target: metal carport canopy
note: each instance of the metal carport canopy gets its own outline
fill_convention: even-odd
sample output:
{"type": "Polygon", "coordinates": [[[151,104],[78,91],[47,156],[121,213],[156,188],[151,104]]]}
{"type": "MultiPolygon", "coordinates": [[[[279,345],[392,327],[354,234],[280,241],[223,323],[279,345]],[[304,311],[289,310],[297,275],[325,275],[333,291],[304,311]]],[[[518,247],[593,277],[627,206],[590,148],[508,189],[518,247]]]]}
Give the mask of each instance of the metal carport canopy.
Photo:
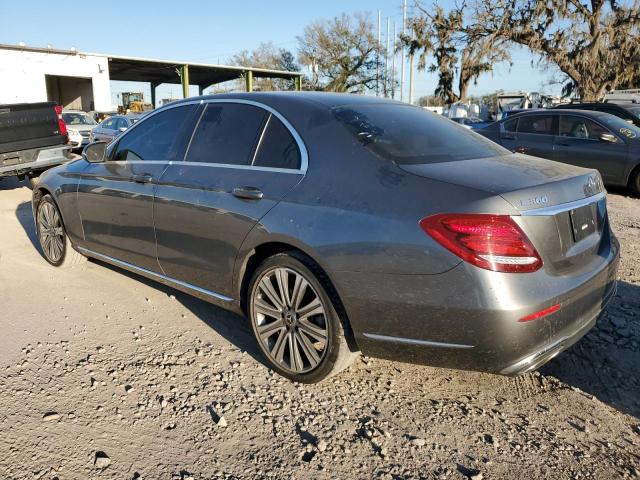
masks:
{"type": "Polygon", "coordinates": [[[82,52],[88,55],[102,56],[108,58],[110,80],[149,82],[157,85],[161,83],[181,83],[181,72],[187,67],[189,84],[196,85],[203,89],[211,85],[249,76],[256,78],[277,78],[297,80],[301,78],[303,74],[299,72],[295,72],[248,67],[206,64],[169,60],[163,60],[90,53],[82,52]]]}

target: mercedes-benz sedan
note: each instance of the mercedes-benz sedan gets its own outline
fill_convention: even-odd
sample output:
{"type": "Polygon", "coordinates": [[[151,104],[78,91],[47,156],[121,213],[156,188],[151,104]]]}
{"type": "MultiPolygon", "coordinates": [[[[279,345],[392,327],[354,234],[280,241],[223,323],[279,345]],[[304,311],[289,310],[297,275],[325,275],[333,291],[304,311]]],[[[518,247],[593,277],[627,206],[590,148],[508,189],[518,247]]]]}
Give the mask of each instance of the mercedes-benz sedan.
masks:
{"type": "Polygon", "coordinates": [[[590,329],[615,290],[619,246],[610,228],[601,178],[596,171],[513,153],[443,117],[409,105],[369,97],[318,93],[256,93],[190,98],[152,112],[109,144],[96,143],[86,147],[83,158],[45,173],[33,194],[34,215],[44,256],[52,265],[67,266],[86,257],[102,260],[246,315],[267,362],[279,373],[295,381],[316,382],[345,368],[357,353],[431,365],[515,375],[532,370],[578,340],[590,329]]]}

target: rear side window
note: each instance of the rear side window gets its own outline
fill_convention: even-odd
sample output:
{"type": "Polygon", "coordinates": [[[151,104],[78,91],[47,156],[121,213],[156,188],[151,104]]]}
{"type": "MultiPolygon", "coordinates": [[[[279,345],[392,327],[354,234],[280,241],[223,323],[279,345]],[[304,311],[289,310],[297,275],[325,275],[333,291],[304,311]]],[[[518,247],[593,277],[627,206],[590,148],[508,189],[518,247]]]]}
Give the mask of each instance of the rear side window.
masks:
{"type": "Polygon", "coordinates": [[[519,118],[518,129],[518,133],[540,134],[549,135],[553,135],[553,117],[544,115],[527,115],[519,118]]]}
{"type": "Polygon", "coordinates": [[[186,105],[169,109],[155,114],[146,119],[129,132],[124,135],[119,142],[113,160],[176,160],[179,145],[177,141],[193,109],[192,105],[186,105]]]}
{"type": "Polygon", "coordinates": [[[444,117],[420,108],[407,105],[381,104],[350,105],[333,108],[333,112],[336,119],[346,127],[353,137],[374,154],[398,164],[421,164],[445,162],[509,154],[509,151],[474,132],[459,125],[444,117]]]}
{"type": "Polygon", "coordinates": [[[186,161],[239,165],[248,165],[262,127],[267,113],[262,109],[250,105],[226,103],[213,103],[207,105],[196,129],[187,154],[186,161]]]}
{"type": "Polygon", "coordinates": [[[290,132],[280,120],[273,115],[269,115],[268,119],[253,160],[252,165],[264,167],[290,169],[299,169],[301,162],[301,155],[297,144],[290,132]]]}

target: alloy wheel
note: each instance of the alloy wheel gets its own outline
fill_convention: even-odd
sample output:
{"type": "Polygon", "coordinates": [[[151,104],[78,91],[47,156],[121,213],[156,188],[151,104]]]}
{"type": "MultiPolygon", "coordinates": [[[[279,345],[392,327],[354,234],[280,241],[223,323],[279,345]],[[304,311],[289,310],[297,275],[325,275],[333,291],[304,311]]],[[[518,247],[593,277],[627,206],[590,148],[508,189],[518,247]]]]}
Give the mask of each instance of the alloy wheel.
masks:
{"type": "Polygon", "coordinates": [[[265,271],[256,283],[252,298],[252,321],[258,338],[270,359],[283,369],[296,374],[305,373],[317,367],[326,355],[330,332],[325,307],[321,298],[307,279],[300,273],[288,268],[279,267],[265,271]]]}
{"type": "Polygon", "coordinates": [[[65,242],[65,235],[60,215],[56,207],[52,204],[48,202],[44,202],[40,206],[37,217],[38,221],[38,227],[40,243],[45,255],[50,262],[55,264],[60,262],[64,256],[65,242]]]}

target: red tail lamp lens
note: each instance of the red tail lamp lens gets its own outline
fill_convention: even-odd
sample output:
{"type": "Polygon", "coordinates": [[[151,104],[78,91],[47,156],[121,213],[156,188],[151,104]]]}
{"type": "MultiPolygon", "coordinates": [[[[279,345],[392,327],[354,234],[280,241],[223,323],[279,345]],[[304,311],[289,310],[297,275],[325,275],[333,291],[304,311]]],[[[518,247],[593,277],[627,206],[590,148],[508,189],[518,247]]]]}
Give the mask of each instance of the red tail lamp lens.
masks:
{"type": "Polygon", "coordinates": [[[62,135],[67,135],[67,128],[62,116],[62,106],[57,105],[56,107],[55,105],[55,111],[57,115],[58,119],[59,134],[62,135]]]}
{"type": "Polygon", "coordinates": [[[561,304],[557,304],[547,308],[539,311],[530,315],[523,317],[517,321],[521,322],[526,322],[548,316],[549,315],[557,311],[561,308],[561,304]]]}
{"type": "Polygon", "coordinates": [[[420,221],[421,228],[430,236],[444,247],[462,259],[478,267],[499,272],[520,273],[537,271],[543,263],[537,251],[525,234],[510,216],[506,215],[476,214],[439,214],[425,218],[420,221]]]}

